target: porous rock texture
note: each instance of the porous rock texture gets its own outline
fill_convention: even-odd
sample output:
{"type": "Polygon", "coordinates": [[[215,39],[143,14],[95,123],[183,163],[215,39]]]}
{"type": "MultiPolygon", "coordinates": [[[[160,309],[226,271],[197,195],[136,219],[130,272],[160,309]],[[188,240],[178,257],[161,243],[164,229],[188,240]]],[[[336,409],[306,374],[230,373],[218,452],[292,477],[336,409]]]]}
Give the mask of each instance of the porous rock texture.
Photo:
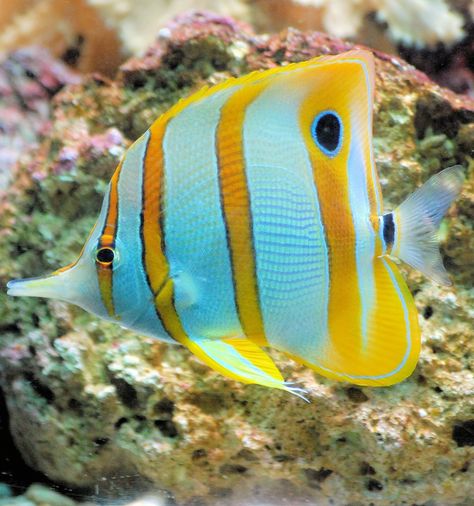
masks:
{"type": "MultiPolygon", "coordinates": [[[[401,60],[376,53],[375,153],[387,208],[397,204],[432,174],[456,162],[465,165],[467,178],[462,195],[452,207],[442,229],[442,251],[455,285],[448,288],[436,286],[417,272],[404,269],[419,310],[424,346],[417,369],[407,381],[389,388],[360,388],[326,379],[272,351],[286,379],[297,381],[309,390],[310,403],[280,391],[233,382],[212,371],[183,349],[138,336],[62,303],[0,295],[0,384],[5,394],[14,438],[28,464],[60,482],[84,488],[101,482],[101,478],[132,476],[145,487],[167,490],[179,505],[304,504],[361,506],[470,505],[474,496],[474,408],[473,335],[474,165],[471,158],[474,141],[474,104],[467,98],[442,89],[401,60]]],[[[217,83],[233,75],[348,49],[352,45],[320,34],[290,30],[272,36],[255,36],[247,27],[233,20],[208,14],[184,15],[166,29],[143,58],[128,61],[113,82],[94,76],[64,90],[54,98],[54,123],[49,137],[14,170],[13,181],[0,203],[0,280],[37,275],[66,264],[76,257],[97,215],[105,186],[125,148],[148,127],[160,112],[204,83],[217,83]]],[[[122,479],[123,488],[131,488],[126,477],[122,479]]]]}

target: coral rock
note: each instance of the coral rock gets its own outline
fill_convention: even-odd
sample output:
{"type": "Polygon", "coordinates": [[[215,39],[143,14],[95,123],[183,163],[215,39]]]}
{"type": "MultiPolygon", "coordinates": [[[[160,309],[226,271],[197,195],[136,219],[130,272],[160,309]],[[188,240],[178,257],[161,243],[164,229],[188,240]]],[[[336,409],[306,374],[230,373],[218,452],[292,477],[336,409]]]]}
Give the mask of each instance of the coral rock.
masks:
{"type": "Polygon", "coordinates": [[[18,159],[23,151],[27,150],[31,145],[36,143],[48,133],[50,126],[50,102],[52,97],[66,84],[78,83],[81,79],[64,65],[53,58],[46,50],[35,47],[31,47],[16,51],[0,59],[0,188],[7,184],[10,169],[18,159]]]}
{"type": "Polygon", "coordinates": [[[0,51],[9,51],[25,45],[40,45],[47,48],[57,57],[62,57],[82,71],[98,71],[112,75],[124,57],[123,55],[140,54],[155,40],[157,27],[162,26],[183,11],[193,9],[212,9],[223,14],[229,14],[244,19],[249,19],[250,5],[242,0],[229,0],[220,3],[213,0],[181,0],[177,3],[166,0],[76,0],[72,2],[61,0],[2,0],[2,8],[0,12],[0,51]]]}
{"type": "Polygon", "coordinates": [[[363,33],[370,27],[369,15],[374,14],[379,21],[386,23],[389,37],[396,42],[419,47],[434,46],[438,43],[451,44],[458,41],[465,35],[463,29],[464,19],[460,9],[453,9],[448,0],[277,0],[256,0],[256,10],[253,14],[257,26],[264,27],[275,26],[279,27],[294,26],[306,29],[318,29],[326,31],[334,36],[358,38],[368,35],[363,33]]]}
{"type": "MultiPolygon", "coordinates": [[[[0,385],[5,393],[13,436],[26,461],[53,479],[74,486],[92,486],[105,475],[128,492],[141,481],[174,495],[178,504],[239,505],[256,501],[278,504],[336,504],[396,506],[403,504],[468,505],[474,495],[474,395],[472,307],[474,303],[472,257],[474,242],[474,166],[472,162],[474,103],[443,89],[399,59],[376,54],[375,154],[387,207],[394,206],[432,174],[449,165],[462,162],[469,175],[461,198],[453,205],[443,226],[443,255],[455,284],[449,288],[435,286],[416,272],[404,269],[418,308],[423,334],[423,349],[417,371],[403,383],[389,388],[359,388],[325,379],[274,352],[285,377],[303,384],[310,392],[311,404],[283,392],[232,382],[209,369],[183,349],[129,333],[65,304],[32,299],[14,299],[0,293],[0,385]]],[[[74,259],[95,219],[106,184],[125,147],[141,133],[161,111],[205,82],[214,83],[233,75],[348,49],[348,43],[319,34],[291,30],[275,36],[256,36],[230,19],[201,14],[185,17],[166,28],[144,57],[127,62],[114,83],[95,76],[61,91],[54,99],[54,118],[49,137],[18,166],[8,192],[0,200],[0,279],[4,282],[15,276],[28,276],[50,271],[74,259]]]]}
{"type": "Polygon", "coordinates": [[[123,59],[120,41],[115,31],[107,26],[97,10],[89,5],[86,0],[76,0],[69,2],[62,0],[2,0],[2,8],[0,12],[0,51],[7,52],[23,46],[36,45],[48,48],[55,57],[62,57],[67,61],[84,71],[96,70],[112,74],[123,59]]]}

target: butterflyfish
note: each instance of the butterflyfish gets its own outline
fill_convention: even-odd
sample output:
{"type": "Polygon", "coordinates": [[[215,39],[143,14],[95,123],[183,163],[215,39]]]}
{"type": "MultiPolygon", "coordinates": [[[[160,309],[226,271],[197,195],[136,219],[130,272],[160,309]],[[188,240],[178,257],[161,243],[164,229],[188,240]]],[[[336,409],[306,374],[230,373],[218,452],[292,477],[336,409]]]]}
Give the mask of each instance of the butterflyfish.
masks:
{"type": "Polygon", "coordinates": [[[141,334],[183,345],[213,369],[233,379],[303,394],[300,388],[285,380],[265,348],[275,348],[326,377],[358,385],[385,386],[400,382],[414,371],[420,351],[420,330],[414,301],[396,263],[399,258],[436,282],[450,284],[439,253],[436,235],[440,221],[463,184],[463,168],[458,166],[448,168],[433,176],[393,211],[383,211],[381,191],[372,148],[372,126],[374,83],[374,60],[370,51],[356,50],[333,56],[325,56],[235,78],[197,92],[170,108],[127,150],[110,181],[97,222],[76,261],[48,276],[8,282],[9,295],[46,297],[66,301],[141,334]]]}

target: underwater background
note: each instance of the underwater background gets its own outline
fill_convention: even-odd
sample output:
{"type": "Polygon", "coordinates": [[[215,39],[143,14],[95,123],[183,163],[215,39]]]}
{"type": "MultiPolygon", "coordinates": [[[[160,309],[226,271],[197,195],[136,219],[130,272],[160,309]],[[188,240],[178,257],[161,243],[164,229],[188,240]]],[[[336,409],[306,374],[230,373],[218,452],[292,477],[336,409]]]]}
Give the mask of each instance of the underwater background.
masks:
{"type": "Polygon", "coordinates": [[[467,506],[474,505],[474,1],[468,0],[231,0],[226,2],[143,0],[0,0],[0,505],[204,505],[467,506]],[[388,388],[364,388],[328,380],[272,351],[285,377],[310,390],[310,405],[285,392],[235,382],[218,375],[184,349],[132,334],[62,302],[7,297],[4,287],[9,279],[46,273],[75,259],[95,220],[108,180],[127,147],[164,111],[197,88],[256,70],[349,50],[359,43],[375,50],[377,79],[374,124],[374,148],[386,209],[392,209],[433,174],[458,162],[466,168],[466,183],[442,224],[442,254],[454,286],[441,288],[410,268],[402,268],[420,314],[422,349],[419,364],[410,379],[388,388]]]}

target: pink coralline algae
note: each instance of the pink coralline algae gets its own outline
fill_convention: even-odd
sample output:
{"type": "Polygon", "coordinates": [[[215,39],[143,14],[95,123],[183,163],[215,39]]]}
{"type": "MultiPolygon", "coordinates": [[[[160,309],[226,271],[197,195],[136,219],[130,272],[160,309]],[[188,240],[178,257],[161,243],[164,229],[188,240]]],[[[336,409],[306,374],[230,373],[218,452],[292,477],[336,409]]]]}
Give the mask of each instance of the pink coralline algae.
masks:
{"type": "Polygon", "coordinates": [[[68,69],[65,65],[51,57],[47,51],[36,47],[22,49],[0,58],[0,187],[5,186],[8,180],[10,170],[22,153],[47,135],[50,129],[50,100],[65,84],[80,83],[80,77],[68,69]]]}

